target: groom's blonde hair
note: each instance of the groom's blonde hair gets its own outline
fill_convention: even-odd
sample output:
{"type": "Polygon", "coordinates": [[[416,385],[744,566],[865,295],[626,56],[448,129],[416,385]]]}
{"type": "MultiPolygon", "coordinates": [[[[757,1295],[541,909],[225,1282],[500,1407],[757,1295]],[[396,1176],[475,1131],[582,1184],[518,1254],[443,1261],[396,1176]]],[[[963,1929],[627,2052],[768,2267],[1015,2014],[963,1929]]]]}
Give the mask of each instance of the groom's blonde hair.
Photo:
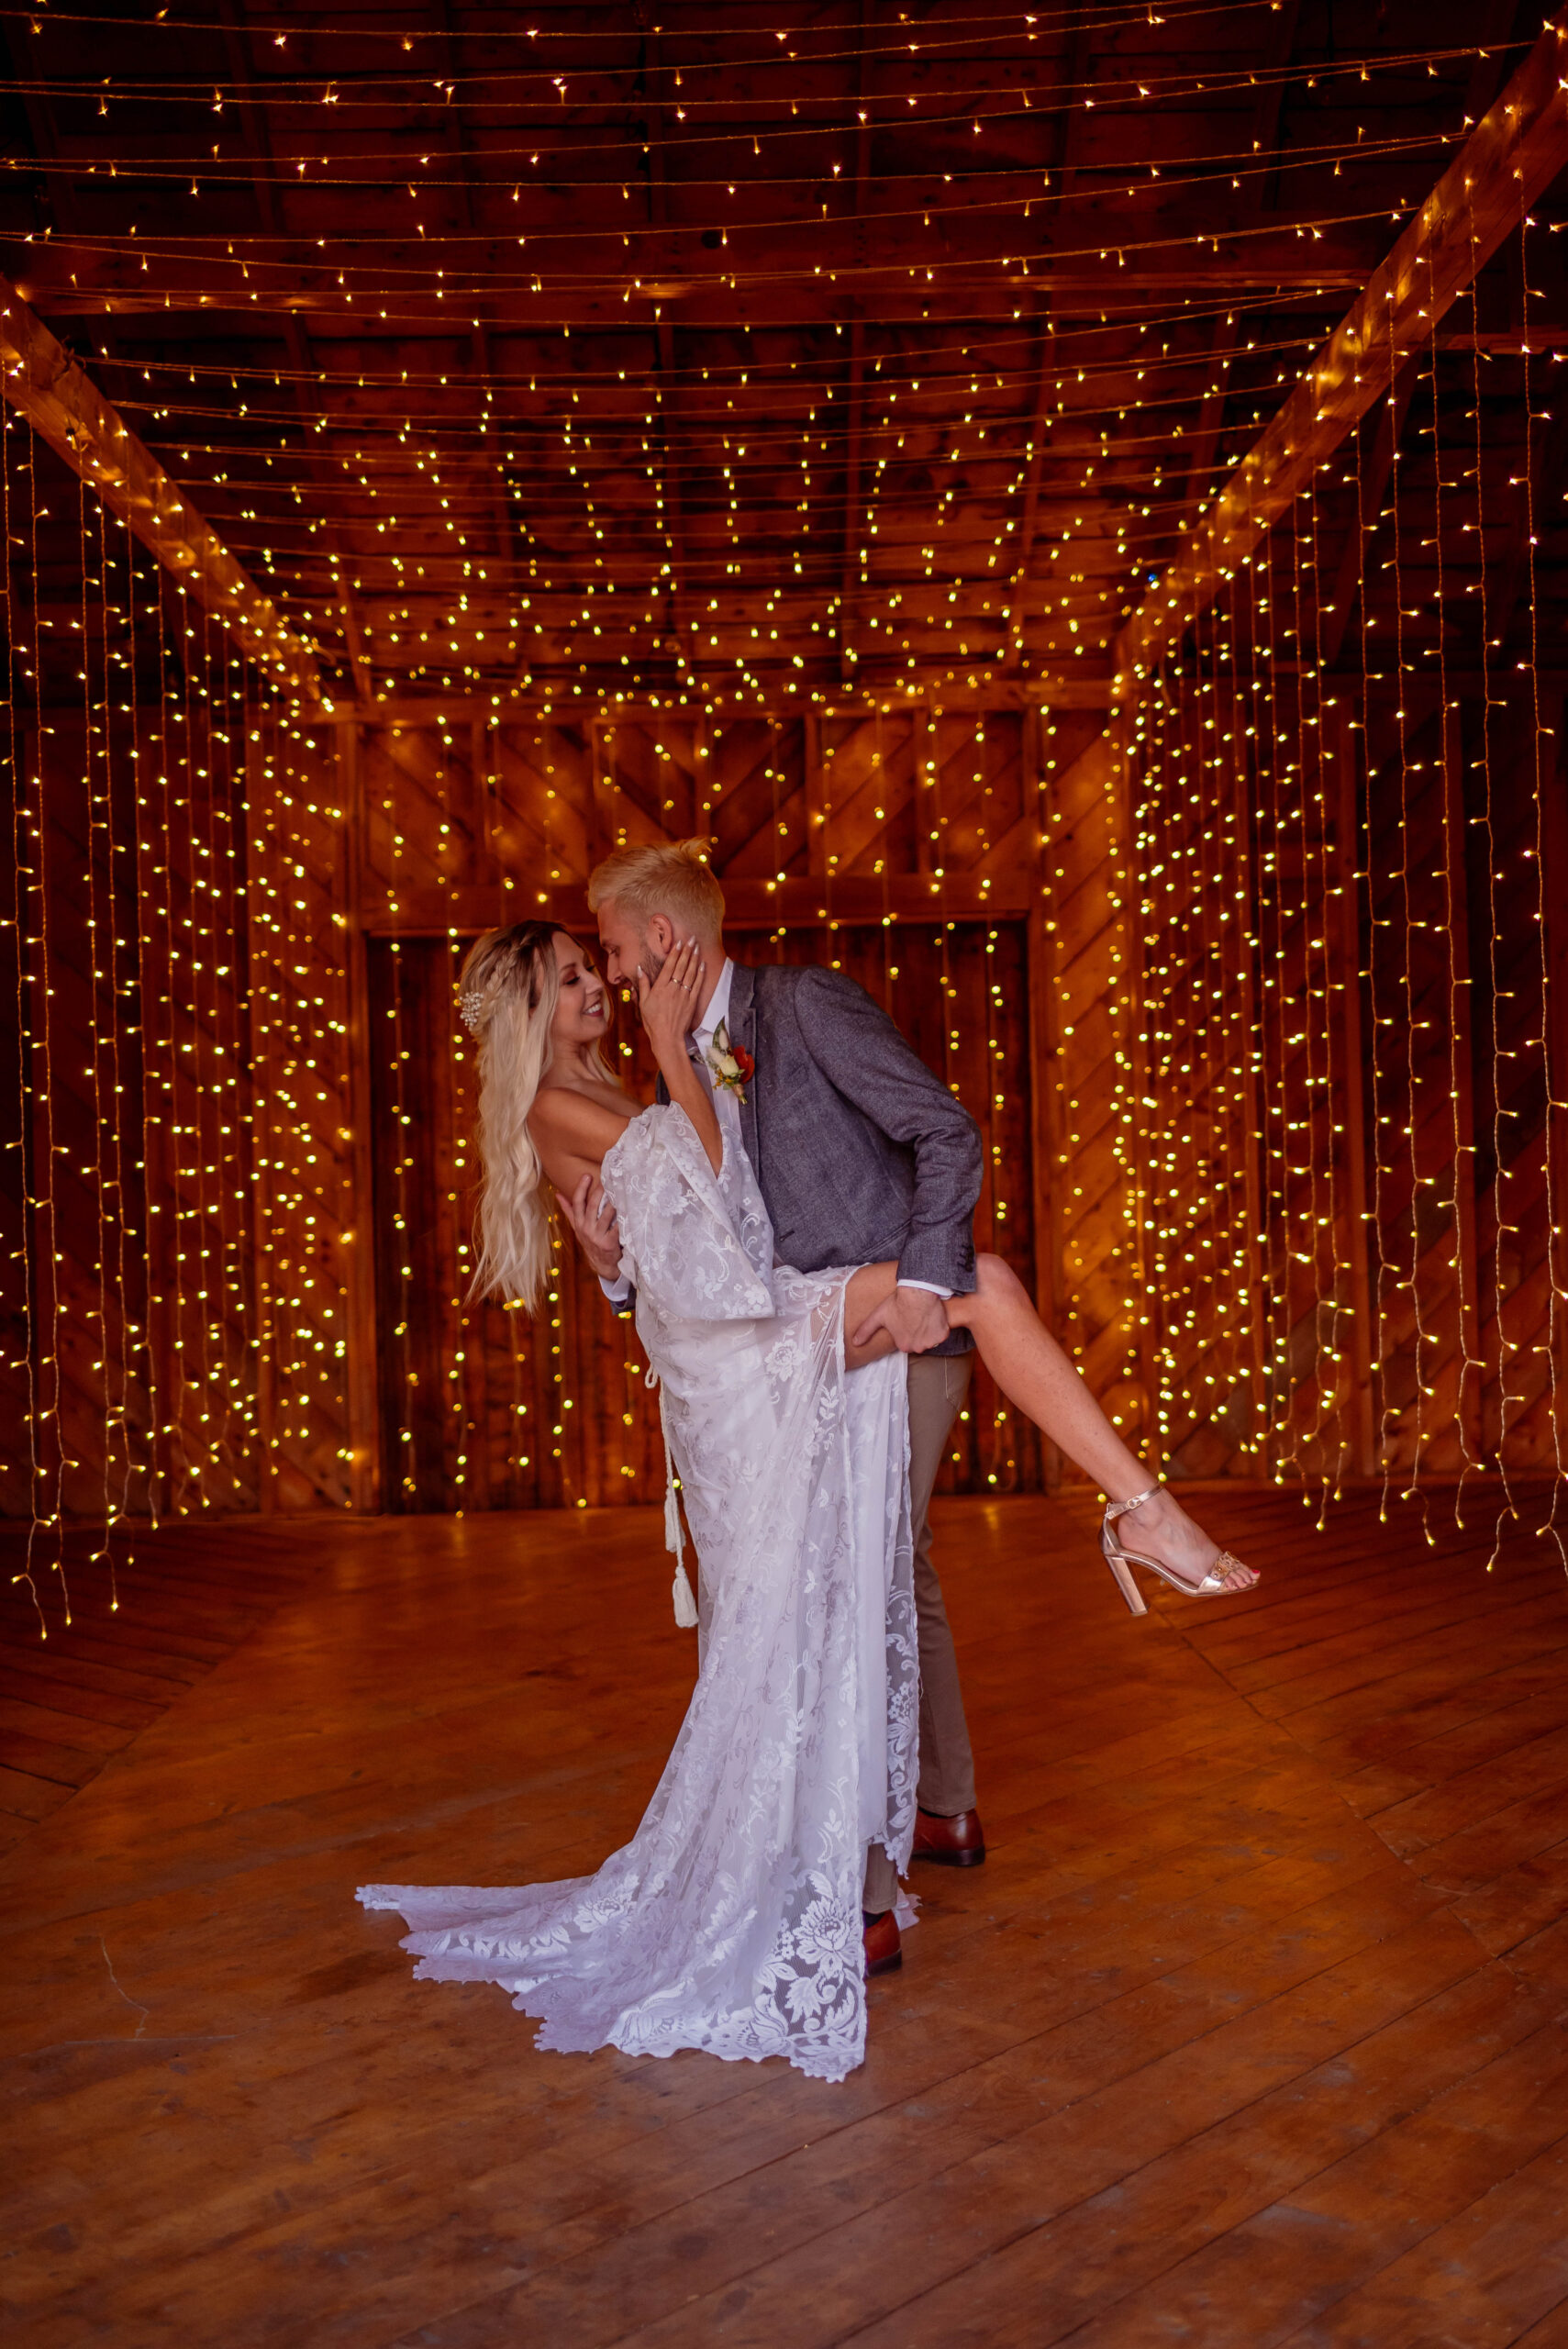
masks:
{"type": "Polygon", "coordinates": [[[589,908],[595,913],[605,902],[612,902],[642,930],[654,915],[664,914],[680,930],[706,940],[717,938],[722,930],[726,907],[722,890],[708,865],[712,844],[706,837],[619,848],[609,854],[591,873],[587,893],[589,908]]]}

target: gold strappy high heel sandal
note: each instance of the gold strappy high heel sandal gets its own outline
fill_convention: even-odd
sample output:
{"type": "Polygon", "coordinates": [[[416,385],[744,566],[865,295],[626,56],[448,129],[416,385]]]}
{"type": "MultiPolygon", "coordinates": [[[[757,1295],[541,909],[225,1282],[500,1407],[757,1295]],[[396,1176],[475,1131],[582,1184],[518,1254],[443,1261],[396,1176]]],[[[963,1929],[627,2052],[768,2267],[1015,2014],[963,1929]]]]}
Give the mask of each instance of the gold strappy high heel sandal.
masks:
{"type": "Polygon", "coordinates": [[[1102,1550],[1121,1594],[1134,1616],[1148,1612],[1131,1569],[1134,1564],[1149,1568],[1184,1596],[1240,1595],[1225,1577],[1230,1571],[1246,1568],[1230,1553],[1222,1550],[1200,1583],[1191,1584],[1161,1560],[1125,1548],[1113,1529],[1117,1520],[1147,1502],[1163,1488],[1158,1484],[1127,1500],[1106,1504],[1100,1538],[1102,1550]]]}

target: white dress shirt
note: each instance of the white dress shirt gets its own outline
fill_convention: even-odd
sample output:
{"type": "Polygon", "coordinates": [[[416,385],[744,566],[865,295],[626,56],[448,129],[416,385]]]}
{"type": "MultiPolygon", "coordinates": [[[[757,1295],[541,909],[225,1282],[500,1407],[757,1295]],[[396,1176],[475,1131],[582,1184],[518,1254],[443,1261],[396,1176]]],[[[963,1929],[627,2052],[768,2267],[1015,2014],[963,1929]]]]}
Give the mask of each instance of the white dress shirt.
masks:
{"type": "MultiPolygon", "coordinates": [[[[710,999],[690,1037],[695,1057],[706,1066],[717,1027],[728,1020],[734,966],[727,956],[710,999]]],[[[718,1117],[726,1150],[741,1146],[740,1102],[731,1086],[714,1085],[716,1113],[718,1117]]],[[[620,1307],[630,1295],[630,1283],[623,1277],[600,1283],[609,1302],[620,1307]]],[[[953,1292],[930,1282],[900,1280],[897,1285],[925,1290],[945,1299],[953,1292]]]]}
{"type": "Polygon", "coordinates": [[[699,1020],[692,1031],[692,1040],[700,1052],[706,1055],[718,1024],[727,1021],[732,987],[734,965],[727,956],[712,995],[699,1020]]]}

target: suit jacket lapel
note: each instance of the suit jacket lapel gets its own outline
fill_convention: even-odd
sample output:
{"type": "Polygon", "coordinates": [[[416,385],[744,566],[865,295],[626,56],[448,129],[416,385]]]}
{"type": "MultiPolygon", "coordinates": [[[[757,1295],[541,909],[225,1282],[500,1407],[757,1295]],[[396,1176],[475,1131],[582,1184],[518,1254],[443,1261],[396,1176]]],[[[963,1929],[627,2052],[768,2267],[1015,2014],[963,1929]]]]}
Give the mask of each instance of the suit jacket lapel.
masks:
{"type": "MultiPolygon", "coordinates": [[[[727,1027],[730,1041],[755,1056],[756,1004],[754,969],[737,963],[733,964],[727,1027]]],[[[756,1075],[745,1088],[741,1109],[742,1143],[753,1170],[760,1176],[756,1097],[756,1075]]]]}

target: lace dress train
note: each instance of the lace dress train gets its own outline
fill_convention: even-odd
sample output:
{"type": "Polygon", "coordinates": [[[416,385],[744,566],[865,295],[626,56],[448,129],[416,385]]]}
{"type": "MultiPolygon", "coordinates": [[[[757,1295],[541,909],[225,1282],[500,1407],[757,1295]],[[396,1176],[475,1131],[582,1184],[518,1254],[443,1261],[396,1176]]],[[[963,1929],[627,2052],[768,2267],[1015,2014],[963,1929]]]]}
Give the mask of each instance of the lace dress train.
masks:
{"type": "Polygon", "coordinates": [[[906,1364],[899,1354],[847,1375],[843,1364],[844,1271],[807,1276],[773,1263],[773,1233],[745,1154],[730,1148],[717,1177],[684,1111],[662,1106],[636,1119],[603,1163],[638,1298],[638,1329],[662,1387],[665,1423],[700,1564],[698,1669],[694,1695],[658,1787],[634,1838],[590,1877],[522,1887],[366,1886],[359,1899],[402,1914],[423,1978],[497,1982],[540,2024],[540,2047],[668,2054],[690,2047],[731,2059],[782,2055],[811,2076],[841,2079],[864,2055],[865,2006],[860,1907],[867,1843],[880,1842],[901,1871],[907,1864],[914,1820],[917,1681],[908,1502],[906,1364]]]}

